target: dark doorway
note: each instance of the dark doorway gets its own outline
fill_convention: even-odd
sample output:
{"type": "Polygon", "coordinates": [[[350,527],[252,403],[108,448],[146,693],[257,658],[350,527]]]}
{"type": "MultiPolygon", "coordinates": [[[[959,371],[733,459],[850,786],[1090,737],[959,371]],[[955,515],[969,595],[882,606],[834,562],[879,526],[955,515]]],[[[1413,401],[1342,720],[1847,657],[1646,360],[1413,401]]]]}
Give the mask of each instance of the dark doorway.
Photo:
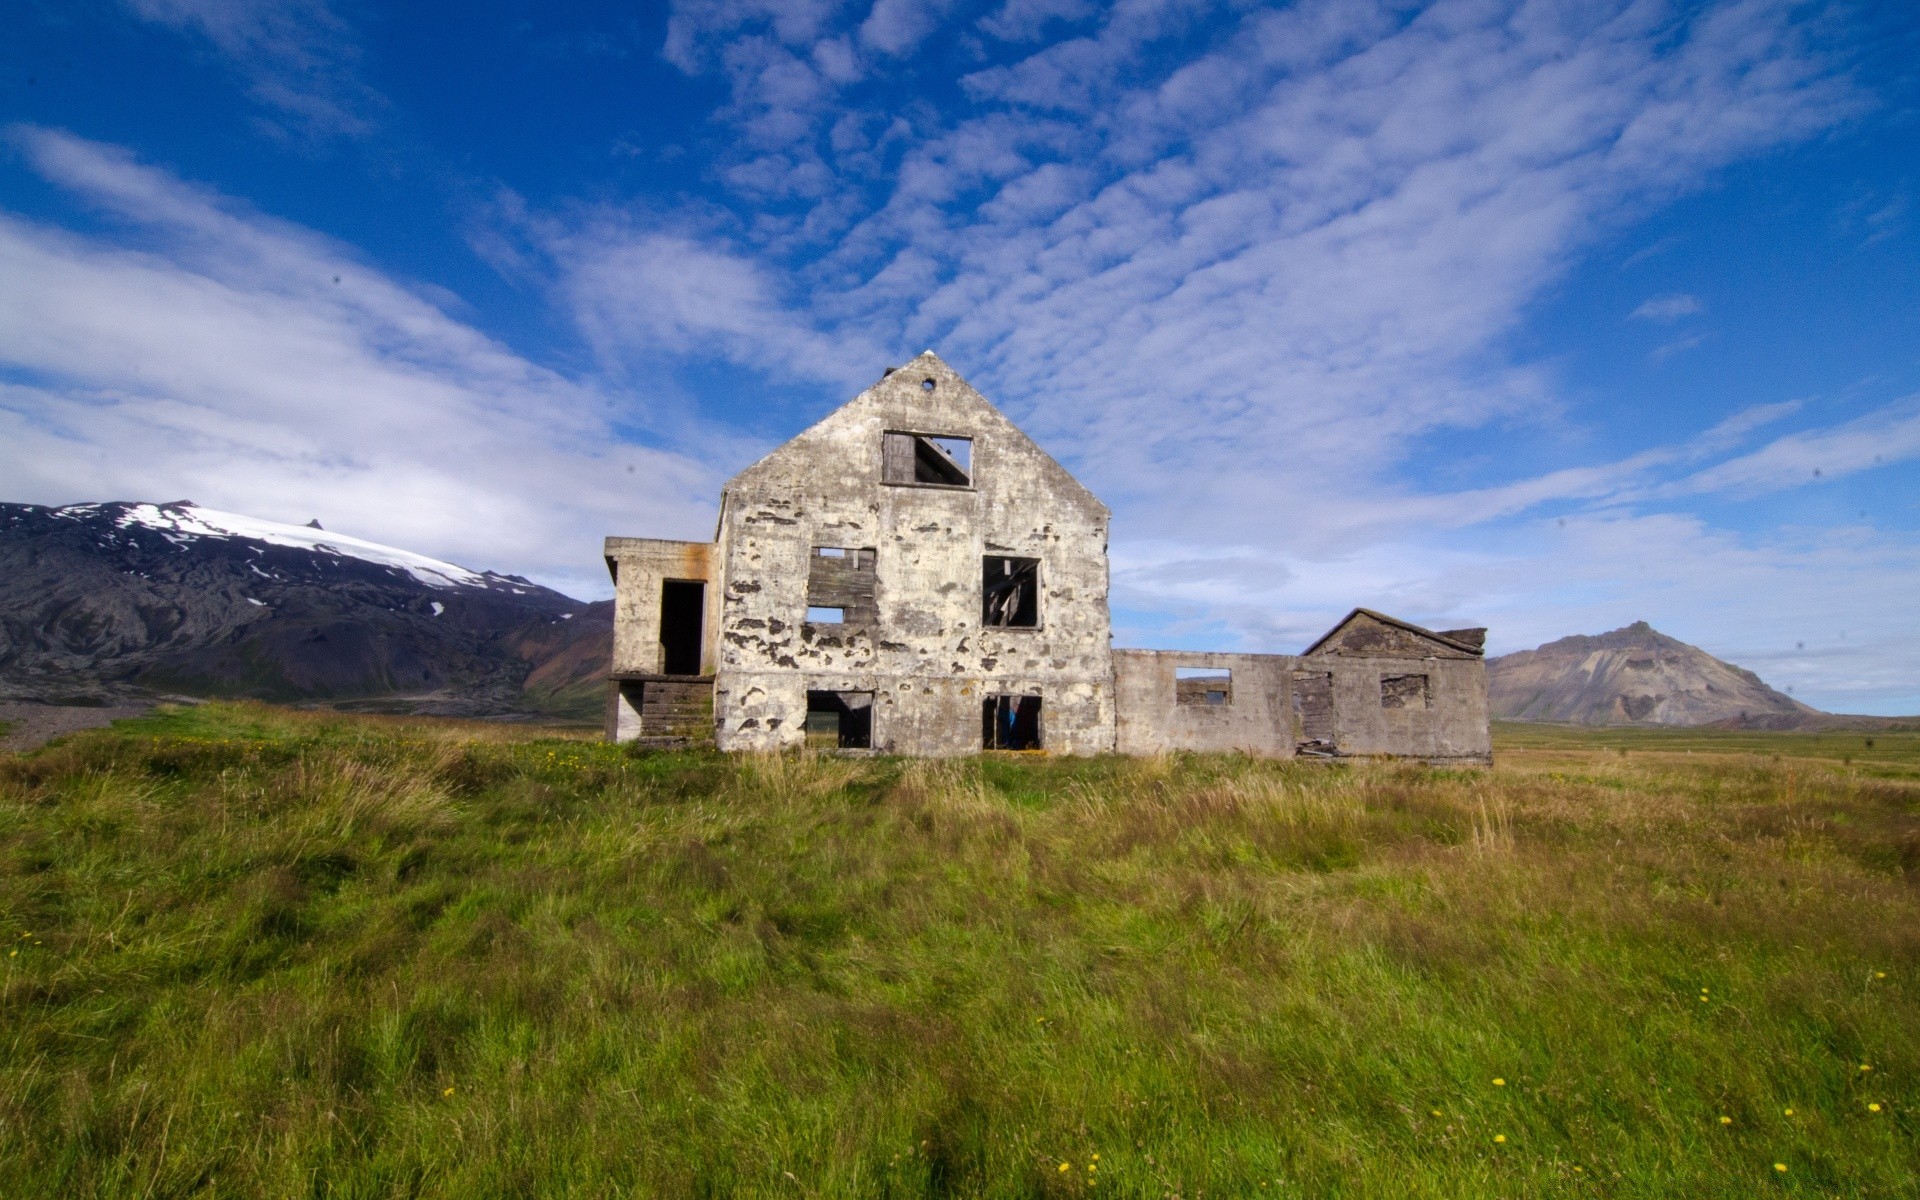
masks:
{"type": "Polygon", "coordinates": [[[810,748],[825,749],[871,749],[873,692],[808,691],[807,696],[807,712],[805,724],[805,741],[810,748]]]}
{"type": "Polygon", "coordinates": [[[1298,737],[1297,748],[1304,752],[1332,751],[1335,744],[1335,715],[1332,673],[1299,671],[1293,674],[1293,713],[1298,737]]]}
{"type": "Polygon", "coordinates": [[[701,675],[705,583],[697,581],[666,580],[662,586],[660,641],[662,652],[662,675],[701,675]]]}
{"type": "Polygon", "coordinates": [[[983,558],[983,625],[990,627],[1015,628],[1034,628],[1038,626],[1038,583],[1039,559],[988,555],[983,558]]]}
{"type": "Polygon", "coordinates": [[[1037,750],[1042,748],[1041,697],[1001,695],[986,698],[983,702],[983,748],[991,750],[1037,750]]]}

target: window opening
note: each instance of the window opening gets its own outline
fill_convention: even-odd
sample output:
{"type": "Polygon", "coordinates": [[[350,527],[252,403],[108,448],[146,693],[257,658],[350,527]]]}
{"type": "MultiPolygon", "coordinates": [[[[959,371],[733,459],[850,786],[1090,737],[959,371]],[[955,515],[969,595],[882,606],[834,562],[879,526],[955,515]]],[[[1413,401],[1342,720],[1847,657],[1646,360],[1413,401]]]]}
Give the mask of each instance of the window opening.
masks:
{"type": "Polygon", "coordinates": [[[804,726],[806,746],[816,749],[871,749],[872,716],[874,692],[853,692],[811,691],[807,692],[807,712],[804,726]]]}
{"type": "Polygon", "coordinates": [[[1039,593],[1038,582],[1039,559],[993,556],[985,556],[983,560],[983,625],[988,627],[1033,628],[1039,625],[1038,603],[1039,593]]]}
{"type": "Polygon", "coordinates": [[[936,389],[936,381],[931,378],[924,378],[921,383],[922,390],[930,392],[936,389]]]}
{"type": "Polygon", "coordinates": [[[1429,677],[1424,674],[1382,676],[1380,687],[1381,705],[1382,709],[1429,709],[1429,677]]]}
{"type": "Polygon", "coordinates": [[[983,748],[990,750],[1037,750],[1042,748],[1041,696],[996,695],[983,700],[983,748]]]}
{"type": "Polygon", "coordinates": [[[878,614],[875,602],[876,554],[872,548],[814,547],[810,556],[806,602],[808,606],[807,621],[813,623],[846,623],[868,626],[877,622],[878,614]]]}
{"type": "Polygon", "coordinates": [[[961,487],[971,487],[971,438],[894,432],[886,432],[883,438],[883,482],[893,484],[912,484],[961,487]]]}
{"type": "Polygon", "coordinates": [[[699,675],[701,671],[705,583],[698,581],[665,580],[662,585],[660,636],[662,655],[661,673],[669,675],[699,675]]]}
{"type": "Polygon", "coordinates": [[[1226,706],[1231,704],[1232,690],[1230,669],[1198,667],[1175,667],[1176,703],[1184,705],[1226,706]]]}

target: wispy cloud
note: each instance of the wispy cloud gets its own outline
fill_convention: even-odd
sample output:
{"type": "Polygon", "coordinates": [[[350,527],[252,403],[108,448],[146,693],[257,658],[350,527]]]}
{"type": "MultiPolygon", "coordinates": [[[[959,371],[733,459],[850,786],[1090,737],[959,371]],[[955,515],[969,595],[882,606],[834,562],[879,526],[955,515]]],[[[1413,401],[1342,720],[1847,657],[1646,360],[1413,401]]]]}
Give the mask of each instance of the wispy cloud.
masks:
{"type": "Polygon", "coordinates": [[[0,469],[13,500],[194,499],[209,505],[297,521],[320,515],[330,527],[480,567],[518,565],[577,588],[590,584],[598,537],[634,527],[702,534],[716,477],[699,461],[622,442],[611,432],[624,404],[619,397],[528,362],[331,242],[138,163],[123,152],[52,131],[15,127],[10,134],[36,169],[126,223],[128,244],[112,244],[0,215],[0,358],[13,380],[0,394],[0,469]]]}
{"type": "Polygon", "coordinates": [[[1665,497],[1713,492],[1745,497],[1805,486],[1814,481],[1829,481],[1890,464],[1920,458],[1920,395],[1912,395],[1840,425],[1786,435],[1751,453],[1735,457],[1695,473],[1659,491],[1665,497]]]}
{"type": "Polygon", "coordinates": [[[1702,312],[1704,307],[1698,297],[1688,294],[1671,294],[1647,299],[1632,311],[1630,318],[1660,322],[1670,322],[1702,312]]]}
{"type": "Polygon", "coordinates": [[[254,98],[276,110],[302,132],[326,135],[366,133],[385,101],[357,77],[356,68],[362,53],[352,30],[324,0],[122,0],[131,11],[143,18],[199,37],[230,62],[247,82],[254,98]]]}
{"type": "MultiPolygon", "coordinates": [[[[1151,0],[1117,4],[1088,32],[961,78],[973,102],[947,111],[917,106],[905,131],[876,106],[891,98],[884,76],[840,85],[809,63],[807,45],[841,39],[859,14],[816,10],[782,34],[734,6],[679,8],[672,52],[730,74],[741,157],[722,170],[741,192],[730,248],[789,280],[793,322],[890,346],[936,345],[1071,459],[1094,486],[1165,532],[1210,511],[1204,536],[1298,544],[1326,526],[1302,496],[1393,494],[1408,445],[1423,435],[1553,408],[1541,373],[1499,363],[1498,345],[1589,240],[1637,207],[1748,153],[1812,134],[1856,110],[1858,101],[1780,3],[1749,0],[1683,13],[1642,5],[1490,5],[1448,0],[1415,11],[1326,0],[1240,16],[1199,56],[1164,53],[1193,31],[1200,7],[1151,0]],[[1267,516],[1279,510],[1302,516],[1276,530],[1267,516]]],[[[784,349],[714,333],[709,349],[780,371],[784,349]]]]}

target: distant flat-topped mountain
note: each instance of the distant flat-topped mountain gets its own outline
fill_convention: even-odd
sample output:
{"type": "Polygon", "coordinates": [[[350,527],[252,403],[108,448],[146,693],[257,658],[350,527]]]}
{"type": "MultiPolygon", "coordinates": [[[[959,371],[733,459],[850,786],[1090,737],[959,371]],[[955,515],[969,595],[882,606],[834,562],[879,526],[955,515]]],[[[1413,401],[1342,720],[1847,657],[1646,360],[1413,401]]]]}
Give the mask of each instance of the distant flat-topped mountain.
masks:
{"type": "Polygon", "coordinates": [[[1751,672],[1719,660],[1700,649],[1659,633],[1643,621],[1597,636],[1574,636],[1488,661],[1489,704],[1494,716],[1502,719],[1596,725],[1738,725],[1751,728],[1797,728],[1834,719],[1770,687],[1751,672]]]}
{"type": "Polygon", "coordinates": [[[0,698],[97,703],[162,692],[289,701],[351,702],[406,711],[482,715],[537,711],[596,715],[611,644],[611,603],[586,604],[514,576],[482,572],[335,533],[210,510],[185,501],[161,505],[123,502],[53,507],[0,503],[0,698]]]}

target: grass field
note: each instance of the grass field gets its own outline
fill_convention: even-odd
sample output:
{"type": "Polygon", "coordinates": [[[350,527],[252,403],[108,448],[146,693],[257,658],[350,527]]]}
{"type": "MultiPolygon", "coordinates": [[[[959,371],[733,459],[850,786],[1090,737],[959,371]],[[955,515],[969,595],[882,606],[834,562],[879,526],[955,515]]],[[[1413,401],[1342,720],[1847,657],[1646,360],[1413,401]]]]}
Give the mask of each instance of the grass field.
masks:
{"type": "Polygon", "coordinates": [[[1012,755],[951,763],[628,753],[535,731],[208,706],[86,734],[0,765],[0,1194],[38,1196],[1368,1196],[1914,1196],[1920,1128],[1920,737],[1604,734],[1502,727],[1492,771],[1270,764],[1230,757],[1076,761],[1012,755]]]}

